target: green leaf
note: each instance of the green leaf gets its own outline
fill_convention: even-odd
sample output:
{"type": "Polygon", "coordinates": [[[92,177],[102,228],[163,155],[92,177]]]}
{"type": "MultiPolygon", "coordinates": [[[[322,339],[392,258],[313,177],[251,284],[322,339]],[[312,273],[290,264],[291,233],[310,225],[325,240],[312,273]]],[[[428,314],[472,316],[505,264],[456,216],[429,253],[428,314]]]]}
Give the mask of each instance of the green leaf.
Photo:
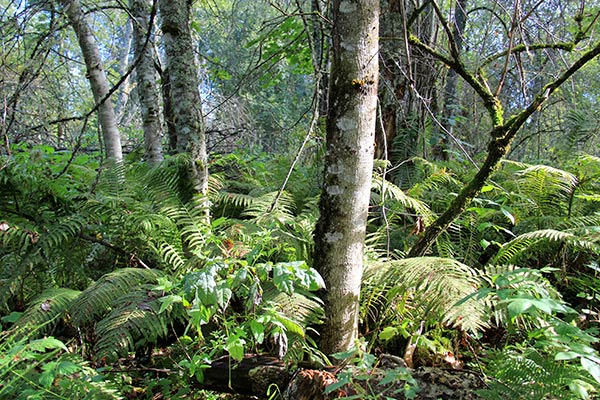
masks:
{"type": "Polygon", "coordinates": [[[182,297],[177,295],[170,295],[159,298],[159,301],[161,304],[160,308],[158,313],[160,314],[164,312],[165,310],[169,310],[171,309],[173,304],[182,302],[182,297]]]}
{"type": "Polygon", "coordinates": [[[600,365],[596,362],[592,360],[587,357],[582,357],[581,360],[581,364],[586,371],[600,384],[600,365]]]}
{"type": "Polygon", "coordinates": [[[578,396],[578,398],[585,399],[589,399],[589,394],[584,384],[585,383],[578,380],[574,381],[569,383],[569,388],[571,392],[578,396]]]}
{"type": "Polygon", "coordinates": [[[276,320],[282,324],[288,333],[293,333],[299,336],[304,337],[305,335],[304,331],[301,325],[300,325],[294,321],[278,313],[275,316],[276,320]]]}
{"type": "Polygon", "coordinates": [[[258,343],[261,344],[264,342],[265,334],[264,335],[265,330],[265,326],[261,323],[256,320],[252,320],[251,322],[250,320],[250,328],[253,336],[258,343]]]}
{"type": "Polygon", "coordinates": [[[533,302],[529,299],[519,298],[511,299],[507,307],[511,317],[517,316],[527,312],[533,307],[534,307],[533,302]]]}
{"type": "Polygon", "coordinates": [[[567,352],[561,352],[557,353],[554,359],[557,361],[565,360],[569,360],[580,357],[582,355],[580,354],[575,352],[569,351],[565,351],[567,352]]]}
{"type": "Polygon", "coordinates": [[[42,387],[47,388],[51,387],[54,382],[56,375],[54,371],[53,370],[49,370],[41,373],[39,377],[39,383],[42,387]]]}
{"type": "Polygon", "coordinates": [[[186,294],[191,297],[195,295],[199,298],[202,303],[206,305],[217,305],[216,290],[217,284],[215,280],[215,273],[213,268],[210,269],[201,271],[193,272],[187,275],[184,279],[184,289],[186,294]]]}
{"type": "Polygon", "coordinates": [[[59,340],[52,337],[45,337],[47,338],[38,339],[33,341],[29,343],[29,349],[33,351],[42,352],[51,349],[61,349],[65,351],[68,350],[64,343],[59,340]]]}
{"type": "Polygon", "coordinates": [[[23,314],[23,312],[18,312],[14,311],[9,314],[5,316],[4,316],[0,319],[2,322],[9,323],[14,323],[18,321],[21,317],[23,314]]]}
{"type": "Polygon", "coordinates": [[[511,223],[512,224],[514,225],[516,222],[514,215],[511,213],[506,209],[502,207],[501,206],[500,210],[507,218],[511,223]]]}
{"type": "Polygon", "coordinates": [[[244,347],[245,343],[246,343],[244,339],[236,336],[233,336],[228,338],[227,342],[224,348],[230,355],[234,360],[239,361],[243,360],[244,354],[244,347]]]}
{"type": "Polygon", "coordinates": [[[221,281],[217,286],[215,293],[216,300],[217,304],[222,311],[226,309],[233,294],[232,290],[230,289],[228,283],[225,281],[221,281]]]}
{"type": "Polygon", "coordinates": [[[286,267],[280,264],[273,265],[273,282],[277,289],[281,291],[289,294],[293,293],[294,288],[293,275],[286,267]]]}
{"type": "Polygon", "coordinates": [[[394,327],[388,326],[387,325],[379,334],[379,339],[384,341],[389,340],[393,338],[399,334],[398,329],[394,327]]]}
{"type": "Polygon", "coordinates": [[[56,370],[58,374],[67,375],[71,375],[80,371],[81,371],[81,367],[78,365],[70,361],[62,361],[57,364],[57,366],[56,370]]]}

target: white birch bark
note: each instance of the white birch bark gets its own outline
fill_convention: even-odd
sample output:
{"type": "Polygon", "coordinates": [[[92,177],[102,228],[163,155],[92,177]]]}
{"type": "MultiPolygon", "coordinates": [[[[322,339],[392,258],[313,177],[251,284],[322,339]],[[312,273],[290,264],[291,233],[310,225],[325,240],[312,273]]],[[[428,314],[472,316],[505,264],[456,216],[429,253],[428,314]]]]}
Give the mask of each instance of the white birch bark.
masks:
{"type": "Polygon", "coordinates": [[[358,332],[359,301],[363,264],[363,254],[372,176],[376,114],[378,71],[378,34],[379,0],[334,0],[333,46],[329,104],[327,124],[327,148],[323,189],[320,201],[320,215],[315,234],[314,265],[322,275],[327,286],[323,298],[325,304],[326,320],[321,335],[321,350],[327,354],[348,350],[353,346],[358,332]]]}
{"type": "Polygon", "coordinates": [[[152,4],[152,0],[130,0],[130,7],[133,20],[134,46],[135,57],[138,61],[136,67],[137,89],[142,115],[146,158],[151,165],[163,161],[162,141],[161,143],[162,133],[160,118],[159,97],[157,73],[154,67],[154,62],[152,41],[146,41],[149,28],[149,20],[152,4]]]}
{"type": "Polygon", "coordinates": [[[110,99],[106,99],[103,103],[99,104],[106,97],[109,91],[109,84],[103,68],[98,47],[94,36],[87,22],[79,0],[60,0],[65,12],[76,35],[86,64],[87,74],[96,104],[98,104],[98,116],[102,131],[107,158],[116,161],[122,161],[122,152],[120,136],[113,106],[110,99]]]}

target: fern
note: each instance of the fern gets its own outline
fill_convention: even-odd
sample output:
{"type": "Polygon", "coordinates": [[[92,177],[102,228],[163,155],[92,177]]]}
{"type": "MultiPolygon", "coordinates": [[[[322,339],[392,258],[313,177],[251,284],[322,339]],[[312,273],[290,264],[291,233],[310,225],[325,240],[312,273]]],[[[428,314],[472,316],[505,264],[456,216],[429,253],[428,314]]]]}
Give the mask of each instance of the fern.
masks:
{"type": "Polygon", "coordinates": [[[103,276],[97,281],[81,293],[79,297],[73,304],[70,309],[73,324],[79,326],[88,325],[106,315],[112,308],[114,300],[121,297],[140,285],[148,283],[156,283],[157,279],[162,275],[161,271],[144,269],[126,268],[111,272],[103,276]]]}
{"type": "Polygon", "coordinates": [[[569,199],[579,183],[576,176],[566,171],[544,165],[535,165],[525,169],[517,174],[517,182],[535,204],[535,207],[541,215],[567,215],[569,199]]]}
{"type": "Polygon", "coordinates": [[[365,273],[365,289],[370,291],[372,287],[384,287],[396,295],[404,296],[408,291],[411,295],[411,303],[414,308],[413,315],[419,313],[419,319],[431,321],[439,321],[450,326],[456,327],[465,331],[478,332],[487,327],[487,308],[480,303],[473,300],[456,305],[461,300],[475,292],[480,281],[475,270],[465,265],[451,259],[428,257],[418,257],[375,264],[367,269],[365,273]]]}
{"type": "Polygon", "coordinates": [[[504,245],[496,255],[490,262],[492,264],[504,264],[513,263],[517,257],[527,253],[531,254],[534,247],[543,243],[549,243],[553,242],[565,244],[573,248],[583,250],[590,251],[597,254],[600,253],[600,248],[593,237],[589,240],[583,237],[567,231],[562,231],[551,229],[543,229],[545,230],[532,231],[519,236],[504,245]]]}
{"type": "Polygon", "coordinates": [[[434,217],[429,207],[423,202],[406,194],[402,189],[378,175],[374,173],[372,181],[372,188],[371,201],[376,204],[384,204],[389,199],[397,203],[406,209],[415,211],[414,212],[419,216],[423,218],[425,224],[431,223],[434,217]]]}
{"type": "Polygon", "coordinates": [[[498,354],[494,360],[488,365],[487,369],[489,376],[493,377],[488,383],[488,388],[477,392],[485,399],[491,399],[503,400],[507,398],[523,400],[565,399],[579,398],[574,391],[586,386],[593,390],[595,383],[582,369],[559,361],[555,361],[553,356],[541,353],[537,350],[531,349],[521,352],[515,350],[507,349],[504,353],[498,354]]]}
{"type": "Polygon", "coordinates": [[[32,300],[28,305],[28,307],[19,320],[15,324],[17,330],[29,329],[40,327],[40,329],[36,330],[36,334],[42,335],[50,333],[55,326],[60,318],[64,318],[74,302],[82,292],[64,288],[58,288],[56,289],[47,289],[32,300]]]}
{"type": "Polygon", "coordinates": [[[154,344],[161,338],[167,337],[169,324],[172,315],[168,313],[159,314],[160,307],[159,296],[151,290],[154,285],[140,285],[135,290],[113,300],[111,304],[112,310],[108,315],[100,320],[95,328],[98,339],[94,347],[96,359],[105,359],[113,362],[121,356],[125,356],[130,351],[134,351],[138,348],[154,344]]]}

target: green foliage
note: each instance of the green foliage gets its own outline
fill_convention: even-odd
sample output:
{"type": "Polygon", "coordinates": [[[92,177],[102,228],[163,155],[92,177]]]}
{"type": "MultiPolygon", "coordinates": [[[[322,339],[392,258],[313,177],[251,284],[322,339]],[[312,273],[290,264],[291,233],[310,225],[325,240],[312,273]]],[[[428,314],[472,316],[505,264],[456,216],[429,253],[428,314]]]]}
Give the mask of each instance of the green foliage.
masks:
{"type": "Polygon", "coordinates": [[[158,278],[163,275],[158,271],[142,269],[128,268],[114,271],[103,276],[97,281],[84,290],[71,307],[71,315],[72,321],[75,325],[80,326],[91,324],[103,317],[115,306],[115,303],[122,303],[121,298],[140,286],[147,283],[156,283],[158,278]]]}
{"type": "Polygon", "coordinates": [[[0,398],[7,399],[68,399],[72,398],[102,400],[123,399],[118,393],[114,384],[107,380],[75,354],[70,354],[65,344],[51,336],[33,340],[24,337],[15,341],[15,336],[3,334],[0,341],[0,398]]]}
{"type": "Polygon", "coordinates": [[[395,398],[399,395],[406,399],[414,399],[421,390],[408,369],[400,366],[393,369],[388,369],[383,372],[383,378],[377,368],[378,359],[371,354],[364,351],[365,343],[357,341],[355,345],[347,351],[331,355],[342,364],[350,366],[338,374],[336,382],[329,385],[325,388],[325,394],[335,394],[338,398],[349,399],[366,399],[395,398]],[[398,385],[398,381],[405,382],[402,386],[398,385]],[[341,392],[347,395],[339,398],[341,392]]]}
{"type": "Polygon", "coordinates": [[[313,346],[306,334],[307,327],[318,323],[322,317],[322,306],[315,296],[309,293],[325,286],[320,276],[303,262],[257,264],[252,266],[244,262],[220,259],[208,262],[199,270],[187,273],[177,285],[164,280],[157,289],[166,291],[169,295],[161,299],[162,304],[160,311],[168,310],[175,305],[182,304],[187,310],[189,321],[187,331],[196,335],[200,351],[191,366],[191,374],[202,380],[201,369],[197,364],[226,351],[234,360],[240,360],[247,351],[266,345],[268,336],[273,338],[276,354],[288,358],[293,357],[297,361],[302,359],[304,354],[313,346]]]}
{"type": "Polygon", "coordinates": [[[178,317],[182,318],[182,311],[177,309],[170,313],[159,314],[161,304],[159,300],[161,295],[151,290],[154,285],[137,285],[135,290],[114,299],[112,303],[112,311],[98,322],[95,329],[95,333],[98,339],[94,347],[94,354],[97,359],[114,360],[121,356],[125,356],[131,351],[153,347],[160,338],[164,338],[168,336],[170,324],[174,323],[178,318],[177,311],[181,312],[178,317]]]}
{"type": "MultiPolygon", "coordinates": [[[[52,288],[46,290],[34,298],[28,305],[28,307],[16,324],[22,331],[33,330],[39,335],[42,335],[52,331],[62,318],[64,323],[68,323],[65,319],[74,302],[82,292],[65,288],[52,288]]],[[[32,337],[30,333],[28,337],[32,337]]]]}
{"type": "Polygon", "coordinates": [[[514,336],[515,345],[508,345],[499,352],[492,352],[487,370],[493,378],[490,387],[482,392],[485,398],[498,398],[508,392],[515,393],[515,398],[540,399],[550,397],[565,398],[588,398],[600,381],[600,356],[593,346],[599,341],[596,329],[584,331],[574,323],[577,313],[565,304],[548,281],[541,278],[541,274],[538,270],[519,269],[494,275],[490,286],[480,289],[477,296],[486,299],[492,303],[492,308],[500,311],[504,318],[497,318],[497,323],[503,323],[514,336]],[[571,392],[564,392],[567,386],[571,392]]]}

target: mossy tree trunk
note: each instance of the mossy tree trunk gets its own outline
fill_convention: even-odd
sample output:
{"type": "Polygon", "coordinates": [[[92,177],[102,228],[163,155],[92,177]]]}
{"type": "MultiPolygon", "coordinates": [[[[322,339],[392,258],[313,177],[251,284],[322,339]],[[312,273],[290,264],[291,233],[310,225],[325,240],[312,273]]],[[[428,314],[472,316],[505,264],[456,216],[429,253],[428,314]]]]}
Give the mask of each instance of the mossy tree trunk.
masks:
{"type": "Polygon", "coordinates": [[[150,33],[152,28],[149,24],[149,19],[152,15],[152,0],[130,0],[130,5],[133,22],[134,50],[137,62],[136,69],[137,87],[142,116],[146,159],[151,163],[160,163],[163,159],[163,155],[161,139],[162,133],[160,117],[159,94],[157,75],[154,65],[153,48],[150,33]]]}
{"type": "Polygon", "coordinates": [[[185,152],[190,154],[192,160],[191,173],[191,178],[195,191],[206,195],[208,187],[207,153],[206,149],[205,130],[201,107],[201,100],[199,92],[199,82],[195,57],[196,53],[190,30],[190,12],[191,2],[186,0],[160,0],[159,7],[162,20],[162,27],[167,63],[164,73],[168,74],[170,103],[172,108],[174,129],[177,136],[177,152],[181,153],[185,152]]]}
{"type": "Polygon", "coordinates": [[[72,27],[77,37],[85,62],[88,77],[93,94],[94,99],[97,105],[99,122],[102,130],[105,149],[107,158],[114,161],[122,161],[122,153],[121,142],[115,112],[112,103],[108,97],[109,91],[109,83],[105,73],[97,44],[91,29],[82,10],[81,5],[79,0],[62,0],[61,3],[72,27]]]}
{"type": "Polygon", "coordinates": [[[346,1],[336,0],[333,4],[333,45],[327,125],[327,150],[324,177],[324,185],[320,200],[320,218],[316,226],[314,264],[325,280],[326,286],[323,296],[326,313],[326,320],[321,333],[321,350],[328,354],[346,350],[352,347],[357,337],[359,297],[363,264],[363,252],[371,184],[373,162],[377,96],[378,68],[378,34],[379,0],[358,0],[346,1]]]}

